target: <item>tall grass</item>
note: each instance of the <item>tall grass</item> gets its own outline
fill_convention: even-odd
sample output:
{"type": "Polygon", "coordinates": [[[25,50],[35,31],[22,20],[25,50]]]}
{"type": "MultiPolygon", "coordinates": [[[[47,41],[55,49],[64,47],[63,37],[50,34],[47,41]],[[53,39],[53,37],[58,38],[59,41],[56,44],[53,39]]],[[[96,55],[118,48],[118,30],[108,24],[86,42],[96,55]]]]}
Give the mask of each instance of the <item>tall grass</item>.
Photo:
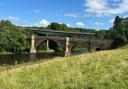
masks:
{"type": "Polygon", "coordinates": [[[119,50],[104,51],[96,52],[88,54],[81,55],[70,57],[64,58],[60,58],[46,62],[35,64],[19,68],[15,68],[7,71],[0,72],[0,89],[128,89],[128,50],[126,49],[117,49],[119,50]]]}

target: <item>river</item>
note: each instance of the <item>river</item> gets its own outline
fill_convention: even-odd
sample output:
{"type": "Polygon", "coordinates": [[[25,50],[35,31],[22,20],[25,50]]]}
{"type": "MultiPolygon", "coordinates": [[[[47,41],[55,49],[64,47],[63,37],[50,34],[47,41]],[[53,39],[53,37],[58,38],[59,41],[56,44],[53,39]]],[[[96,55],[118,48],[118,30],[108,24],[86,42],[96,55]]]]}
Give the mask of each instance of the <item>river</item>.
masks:
{"type": "MultiPolygon", "coordinates": [[[[56,57],[62,57],[62,55],[57,53],[35,53],[37,54],[23,53],[21,54],[19,53],[15,54],[8,54],[4,55],[6,54],[0,55],[0,66],[11,65],[21,64],[31,62],[35,62],[40,60],[44,60],[51,59],[51,60],[56,57]]],[[[80,51],[75,51],[71,54],[74,55],[76,55],[86,53],[88,52],[86,50],[82,50],[80,51]]]]}

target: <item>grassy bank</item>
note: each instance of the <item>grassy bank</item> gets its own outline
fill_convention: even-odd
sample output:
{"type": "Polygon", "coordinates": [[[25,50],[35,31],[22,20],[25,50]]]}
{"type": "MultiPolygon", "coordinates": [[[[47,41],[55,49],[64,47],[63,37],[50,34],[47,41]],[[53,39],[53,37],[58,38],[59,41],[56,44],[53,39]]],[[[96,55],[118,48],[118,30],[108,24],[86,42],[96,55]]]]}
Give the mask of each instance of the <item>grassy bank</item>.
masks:
{"type": "Polygon", "coordinates": [[[76,51],[87,50],[87,48],[74,48],[73,51],[76,51]]]}
{"type": "Polygon", "coordinates": [[[39,63],[23,67],[23,66],[19,68],[15,68],[7,71],[0,72],[0,89],[127,89],[128,87],[128,49],[117,49],[119,50],[104,51],[96,52],[88,54],[81,55],[70,57],[64,58],[60,58],[46,62],[42,63],[39,63]]]}
{"type": "Polygon", "coordinates": [[[0,55],[4,55],[13,54],[15,53],[9,52],[0,52],[0,55]]]}

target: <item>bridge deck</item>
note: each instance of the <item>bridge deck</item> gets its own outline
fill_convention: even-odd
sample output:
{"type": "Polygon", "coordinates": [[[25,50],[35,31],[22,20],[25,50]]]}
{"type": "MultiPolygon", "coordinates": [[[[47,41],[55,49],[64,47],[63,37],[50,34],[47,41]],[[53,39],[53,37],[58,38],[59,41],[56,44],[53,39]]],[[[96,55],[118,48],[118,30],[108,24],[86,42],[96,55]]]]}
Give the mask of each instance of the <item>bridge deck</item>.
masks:
{"type": "Polygon", "coordinates": [[[85,36],[90,37],[95,37],[95,33],[89,33],[75,32],[70,32],[60,31],[46,30],[29,30],[36,34],[41,35],[56,35],[69,36],[84,36],[87,37],[85,36]]]}

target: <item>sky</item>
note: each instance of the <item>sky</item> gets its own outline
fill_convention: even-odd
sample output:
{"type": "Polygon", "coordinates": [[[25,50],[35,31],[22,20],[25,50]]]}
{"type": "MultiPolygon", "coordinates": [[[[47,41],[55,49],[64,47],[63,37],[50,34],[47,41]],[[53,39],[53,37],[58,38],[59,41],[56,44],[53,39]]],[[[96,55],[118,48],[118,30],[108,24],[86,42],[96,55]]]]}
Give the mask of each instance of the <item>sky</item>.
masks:
{"type": "Polygon", "coordinates": [[[9,20],[16,25],[21,26],[44,26],[44,27],[48,26],[51,22],[64,23],[69,27],[74,27],[85,28],[101,30],[102,29],[106,29],[106,30],[113,26],[113,22],[116,15],[120,15],[119,16],[124,18],[128,16],[128,0],[0,0],[0,20],[9,20]]]}

